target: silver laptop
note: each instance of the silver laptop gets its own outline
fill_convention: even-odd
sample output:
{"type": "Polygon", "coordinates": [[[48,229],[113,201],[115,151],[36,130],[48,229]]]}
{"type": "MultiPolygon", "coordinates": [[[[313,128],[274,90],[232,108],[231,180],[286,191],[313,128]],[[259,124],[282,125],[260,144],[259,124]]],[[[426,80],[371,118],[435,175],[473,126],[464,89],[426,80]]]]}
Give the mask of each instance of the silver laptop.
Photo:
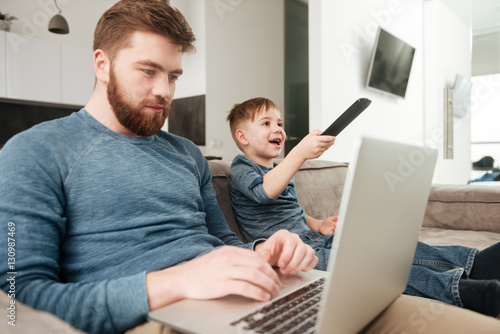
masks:
{"type": "Polygon", "coordinates": [[[360,331],[387,307],[405,290],[427,202],[437,156],[437,150],[364,137],[359,143],[347,176],[339,211],[339,219],[334,239],[327,272],[315,270],[291,276],[281,277],[283,288],[279,296],[268,302],[264,303],[233,295],[214,300],[183,300],[151,312],[149,318],[181,332],[202,334],[245,333],[354,333],[360,331]]]}

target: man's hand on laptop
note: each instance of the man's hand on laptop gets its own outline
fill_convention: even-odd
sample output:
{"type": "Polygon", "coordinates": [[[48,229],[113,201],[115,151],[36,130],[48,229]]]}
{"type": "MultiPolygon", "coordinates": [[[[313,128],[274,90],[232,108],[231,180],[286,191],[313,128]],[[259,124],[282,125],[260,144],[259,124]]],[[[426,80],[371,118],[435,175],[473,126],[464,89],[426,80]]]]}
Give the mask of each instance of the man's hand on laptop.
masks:
{"type": "Polygon", "coordinates": [[[315,252],[310,246],[303,243],[297,234],[291,233],[286,230],[279,230],[264,242],[259,244],[255,247],[255,251],[263,257],[267,262],[273,266],[277,266],[282,274],[294,274],[301,271],[308,271],[314,268],[318,262],[318,258],[315,256],[315,252]]]}
{"type": "Polygon", "coordinates": [[[232,294],[239,295],[260,301],[266,301],[277,295],[281,288],[281,284],[278,275],[269,263],[259,254],[251,250],[232,246],[225,246],[204,255],[182,264],[146,274],[146,286],[148,297],[149,307],[151,311],[172,303],[186,298],[197,299],[211,299],[223,297],[232,294]]]}
{"type": "Polygon", "coordinates": [[[146,274],[146,286],[150,311],[186,298],[197,299],[211,299],[223,297],[232,294],[240,295],[259,301],[266,301],[277,295],[281,288],[281,284],[278,276],[272,266],[279,266],[282,274],[291,274],[312,269],[317,264],[318,260],[312,248],[301,241],[298,235],[283,230],[277,232],[266,241],[257,245],[255,251],[232,246],[225,246],[192,260],[179,265],[146,274]]]}

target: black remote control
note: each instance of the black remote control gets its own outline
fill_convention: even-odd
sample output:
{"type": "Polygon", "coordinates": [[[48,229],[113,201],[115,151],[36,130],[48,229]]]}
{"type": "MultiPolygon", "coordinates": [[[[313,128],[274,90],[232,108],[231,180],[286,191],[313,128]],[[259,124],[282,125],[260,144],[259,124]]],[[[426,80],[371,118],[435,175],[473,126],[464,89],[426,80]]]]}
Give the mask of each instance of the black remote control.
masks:
{"type": "Polygon", "coordinates": [[[326,135],[336,136],[346,127],[358,116],[371,104],[371,100],[365,98],[361,98],[357,100],[341,115],[321,134],[326,135]]]}

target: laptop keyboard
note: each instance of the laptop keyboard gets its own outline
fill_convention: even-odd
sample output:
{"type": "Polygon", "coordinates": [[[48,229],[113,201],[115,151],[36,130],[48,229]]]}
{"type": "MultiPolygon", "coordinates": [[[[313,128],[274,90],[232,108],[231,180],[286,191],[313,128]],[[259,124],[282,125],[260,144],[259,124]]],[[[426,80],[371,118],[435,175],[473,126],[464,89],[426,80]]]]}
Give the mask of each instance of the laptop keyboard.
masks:
{"type": "Polygon", "coordinates": [[[314,333],[321,295],[323,290],[324,278],[320,278],[297,290],[276,300],[270,304],[264,306],[248,315],[230,324],[236,326],[248,333],[286,333],[293,334],[314,333]]]}

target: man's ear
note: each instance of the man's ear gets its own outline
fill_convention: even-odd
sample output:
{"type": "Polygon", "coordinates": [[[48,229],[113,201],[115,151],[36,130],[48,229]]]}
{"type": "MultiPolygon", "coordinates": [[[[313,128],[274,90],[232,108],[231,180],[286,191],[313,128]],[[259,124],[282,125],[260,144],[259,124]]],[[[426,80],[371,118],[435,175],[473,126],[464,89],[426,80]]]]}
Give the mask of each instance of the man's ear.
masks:
{"type": "Polygon", "coordinates": [[[235,134],[235,136],[239,143],[243,146],[247,146],[248,144],[248,140],[245,135],[245,133],[242,129],[238,129],[235,134]]]}
{"type": "Polygon", "coordinates": [[[103,50],[99,49],[98,49],[94,51],[94,69],[97,81],[99,81],[104,83],[108,83],[109,81],[110,66],[110,62],[109,58],[106,53],[105,54],[103,50]]]}

